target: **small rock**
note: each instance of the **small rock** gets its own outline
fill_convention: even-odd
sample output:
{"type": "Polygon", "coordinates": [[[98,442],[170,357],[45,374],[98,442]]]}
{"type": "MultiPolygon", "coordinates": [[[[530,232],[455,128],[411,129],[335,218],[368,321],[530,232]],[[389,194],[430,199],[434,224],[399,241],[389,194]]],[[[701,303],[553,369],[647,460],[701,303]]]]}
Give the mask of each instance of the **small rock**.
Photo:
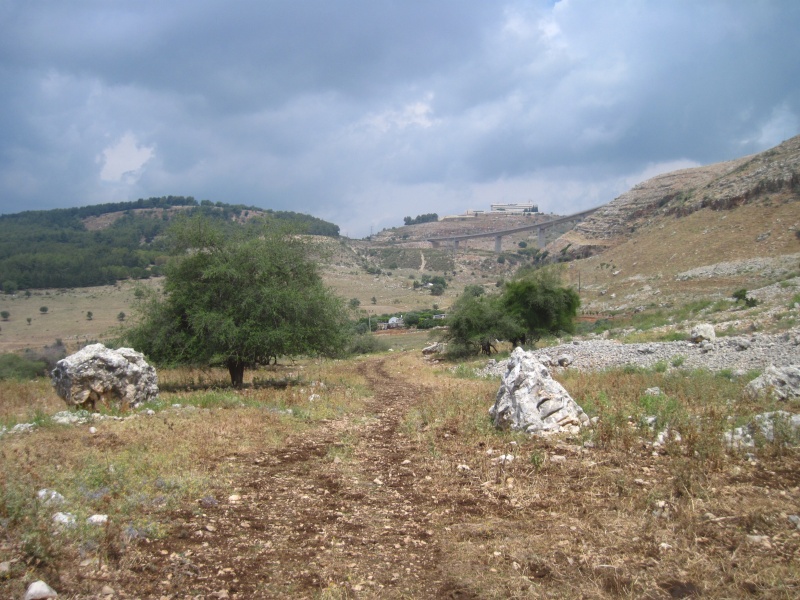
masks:
{"type": "Polygon", "coordinates": [[[457,466],[457,470],[460,472],[467,472],[471,470],[471,469],[468,465],[464,464],[460,464],[457,466]]]}
{"type": "Polygon", "coordinates": [[[550,461],[554,463],[565,463],[567,459],[566,456],[560,455],[553,455],[550,457],[550,461]]]}
{"type": "Polygon", "coordinates": [[[50,506],[54,506],[63,504],[65,500],[61,494],[54,490],[42,489],[37,492],[37,496],[40,501],[44,504],[50,506]]]}
{"type": "Polygon", "coordinates": [[[8,576],[10,574],[11,566],[11,565],[10,561],[2,561],[4,562],[0,562],[0,578],[4,578],[8,576]]]}
{"type": "Polygon", "coordinates": [[[114,596],[116,592],[113,588],[107,585],[105,585],[101,590],[101,595],[106,596],[114,596]]]}
{"type": "Polygon", "coordinates": [[[797,529],[800,529],[800,516],[796,515],[789,515],[788,518],[789,521],[796,526],[797,529]]]}
{"type": "Polygon", "coordinates": [[[233,504],[238,503],[241,499],[241,495],[237,494],[233,494],[228,497],[228,499],[229,503],[233,504]]]}
{"type": "Polygon", "coordinates": [[[755,545],[761,545],[767,548],[771,548],[771,544],[768,536],[764,535],[747,535],[745,538],[747,543],[755,545]]]}
{"type": "Polygon", "coordinates": [[[69,527],[75,524],[75,516],[69,513],[58,512],[53,515],[52,519],[55,524],[62,526],[69,527]]]}
{"type": "Polygon", "coordinates": [[[651,387],[646,389],[645,391],[645,395],[650,396],[659,396],[663,394],[661,388],[656,386],[657,387],[651,387]]]}
{"type": "Polygon", "coordinates": [[[93,525],[102,525],[108,523],[108,516],[104,514],[96,514],[87,518],[87,523],[93,525]]]}
{"type": "Polygon", "coordinates": [[[26,591],[23,600],[39,600],[56,598],[59,594],[42,580],[37,580],[30,584],[26,591]]]}
{"type": "Polygon", "coordinates": [[[97,429],[93,426],[89,428],[89,433],[91,434],[95,434],[97,433],[97,429]]]}

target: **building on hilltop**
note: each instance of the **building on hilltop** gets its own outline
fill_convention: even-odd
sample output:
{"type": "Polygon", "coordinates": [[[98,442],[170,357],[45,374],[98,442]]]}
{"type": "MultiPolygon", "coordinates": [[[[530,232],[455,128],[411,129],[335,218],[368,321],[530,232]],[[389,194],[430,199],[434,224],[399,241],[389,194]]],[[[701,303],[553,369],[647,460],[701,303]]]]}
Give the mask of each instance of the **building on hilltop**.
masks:
{"type": "Polygon", "coordinates": [[[503,204],[491,204],[491,213],[510,213],[515,214],[534,213],[538,213],[538,206],[532,203],[507,203],[503,204]]]}

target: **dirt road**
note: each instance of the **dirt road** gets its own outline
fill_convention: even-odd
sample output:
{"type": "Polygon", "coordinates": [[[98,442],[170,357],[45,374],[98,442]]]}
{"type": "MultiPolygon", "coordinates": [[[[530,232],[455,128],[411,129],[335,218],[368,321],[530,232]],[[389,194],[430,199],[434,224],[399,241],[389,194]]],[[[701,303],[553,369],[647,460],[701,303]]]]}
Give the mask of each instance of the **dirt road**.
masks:
{"type": "Polygon", "coordinates": [[[439,551],[432,522],[439,507],[424,465],[414,460],[414,446],[398,427],[406,410],[425,389],[392,377],[389,358],[360,364],[359,368],[375,394],[364,419],[331,421],[305,435],[293,438],[279,451],[228,457],[240,465],[241,481],[232,482],[230,496],[203,499],[197,509],[176,515],[170,536],[141,548],[125,579],[116,583],[128,593],[144,597],[317,598],[323,590],[338,591],[335,597],[465,597],[442,577],[438,567],[439,551]]]}

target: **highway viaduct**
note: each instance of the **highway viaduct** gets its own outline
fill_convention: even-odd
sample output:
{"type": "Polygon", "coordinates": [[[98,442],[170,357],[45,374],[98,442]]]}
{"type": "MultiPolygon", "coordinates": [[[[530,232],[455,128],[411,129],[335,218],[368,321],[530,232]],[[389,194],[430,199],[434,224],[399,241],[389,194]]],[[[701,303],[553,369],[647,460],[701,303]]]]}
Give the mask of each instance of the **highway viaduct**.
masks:
{"type": "Polygon", "coordinates": [[[520,232],[537,230],[537,240],[539,248],[545,247],[545,234],[546,230],[560,224],[569,223],[578,223],[587,216],[597,211],[600,207],[590,209],[554,219],[530,225],[490,232],[457,235],[429,238],[426,241],[430,242],[433,247],[440,247],[443,242],[452,244],[454,249],[458,249],[460,240],[464,240],[489,237],[495,237],[495,252],[502,252],[502,237],[520,232]]]}

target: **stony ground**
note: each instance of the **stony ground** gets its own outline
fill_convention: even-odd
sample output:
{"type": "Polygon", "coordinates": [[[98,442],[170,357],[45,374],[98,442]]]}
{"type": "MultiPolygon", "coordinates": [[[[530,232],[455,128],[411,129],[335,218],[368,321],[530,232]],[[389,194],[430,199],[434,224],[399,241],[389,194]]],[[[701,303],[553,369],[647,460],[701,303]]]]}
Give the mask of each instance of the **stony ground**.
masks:
{"type": "MultiPolygon", "coordinates": [[[[758,334],[717,338],[713,344],[702,345],[684,341],[639,343],[625,344],[612,340],[583,340],[542,349],[533,353],[547,364],[556,363],[559,357],[568,357],[568,366],[583,370],[597,370],[631,365],[650,369],[661,361],[667,368],[674,366],[686,369],[705,369],[716,371],[726,369],[744,372],[752,370],[762,370],[771,365],[784,366],[800,364],[800,328],[777,334],[758,334]]],[[[506,360],[486,367],[485,373],[499,376],[505,372],[506,360]]]]}

